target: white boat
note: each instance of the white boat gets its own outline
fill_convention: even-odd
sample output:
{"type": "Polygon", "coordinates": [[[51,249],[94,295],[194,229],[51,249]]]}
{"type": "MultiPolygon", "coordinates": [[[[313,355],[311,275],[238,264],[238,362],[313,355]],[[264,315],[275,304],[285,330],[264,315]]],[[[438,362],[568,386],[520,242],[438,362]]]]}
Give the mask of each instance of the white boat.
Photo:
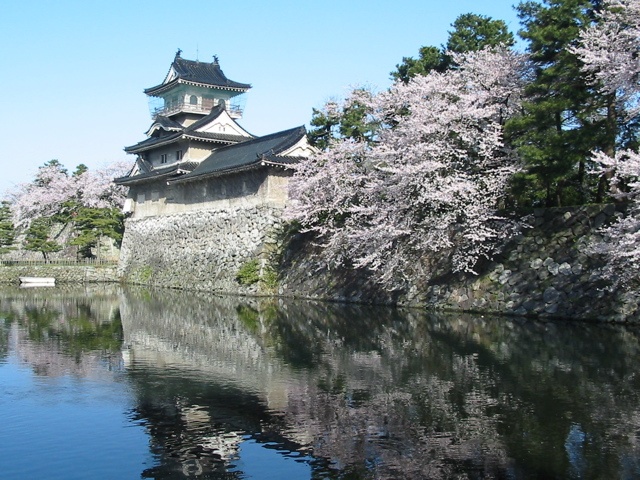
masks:
{"type": "Polygon", "coordinates": [[[55,286],[55,277],[19,277],[21,287],[34,287],[51,286],[55,286]]]}

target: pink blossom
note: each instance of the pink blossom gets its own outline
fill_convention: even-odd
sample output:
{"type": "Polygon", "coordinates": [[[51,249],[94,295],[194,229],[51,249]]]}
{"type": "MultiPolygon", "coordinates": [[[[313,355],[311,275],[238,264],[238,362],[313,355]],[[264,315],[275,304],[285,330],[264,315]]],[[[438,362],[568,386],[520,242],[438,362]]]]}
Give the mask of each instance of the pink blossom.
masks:
{"type": "Polygon", "coordinates": [[[329,267],[351,264],[370,270],[374,278],[390,290],[400,288],[408,279],[425,278],[432,274],[418,259],[426,252],[452,252],[453,270],[471,271],[480,257],[489,256],[504,235],[495,227],[497,203],[506,190],[506,182],[518,167],[516,155],[502,143],[502,122],[517,109],[520,97],[522,73],[526,65],[524,57],[506,49],[480,51],[457,57],[460,69],[416,77],[407,84],[397,83],[389,91],[374,95],[359,95],[357,101],[366,107],[373,124],[388,125],[380,129],[373,145],[351,140],[337,141],[330,149],[300,163],[290,185],[291,202],[286,213],[287,218],[299,221],[304,229],[315,232],[323,242],[323,259],[329,267]]]}
{"type": "Polygon", "coordinates": [[[61,211],[65,203],[73,200],[86,207],[111,208],[121,208],[126,197],[126,191],[123,187],[117,186],[112,182],[114,177],[124,175],[131,166],[122,162],[117,162],[96,170],[88,170],[77,176],[68,175],[61,165],[49,165],[39,169],[33,182],[21,184],[7,194],[7,198],[10,202],[16,225],[27,225],[34,218],[51,216],[61,211]]]}

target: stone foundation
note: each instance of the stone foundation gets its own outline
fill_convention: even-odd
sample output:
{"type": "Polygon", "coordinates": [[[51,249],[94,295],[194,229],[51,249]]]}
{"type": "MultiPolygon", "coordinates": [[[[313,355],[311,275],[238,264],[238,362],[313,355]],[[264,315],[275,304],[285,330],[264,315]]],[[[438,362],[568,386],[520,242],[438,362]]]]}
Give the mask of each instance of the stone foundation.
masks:
{"type": "MultiPolygon", "coordinates": [[[[639,291],[611,292],[596,273],[601,264],[601,258],[586,253],[585,246],[598,234],[597,229],[622,214],[622,209],[613,205],[560,209],[536,210],[529,220],[531,227],[510,242],[496,259],[478,267],[478,275],[463,274],[440,276],[426,285],[413,285],[404,292],[387,293],[381,290],[361,271],[328,271],[319,267],[316,247],[304,238],[283,252],[277,286],[266,288],[264,282],[241,286],[237,278],[240,269],[252,259],[263,267],[269,260],[269,252],[275,250],[278,242],[275,233],[281,224],[281,208],[261,205],[212,210],[127,220],[117,277],[123,282],[206,292],[258,295],[278,294],[285,296],[352,302],[417,306],[433,309],[482,312],[526,316],[640,323],[640,295],[639,291]]],[[[71,275],[72,268],[44,266],[18,272],[17,267],[0,267],[0,272],[16,280],[18,276],[53,276],[62,281],[80,282],[99,281],[100,274],[107,281],[114,281],[108,270],[85,268],[76,278],[71,275]]]]}
{"type": "Polygon", "coordinates": [[[235,280],[239,270],[247,261],[260,257],[274,240],[270,236],[280,223],[281,209],[267,206],[254,206],[202,211],[172,215],[167,215],[127,220],[118,271],[119,278],[128,283],[154,285],[165,287],[210,291],[221,293],[259,293],[257,285],[243,287],[235,280]]]}

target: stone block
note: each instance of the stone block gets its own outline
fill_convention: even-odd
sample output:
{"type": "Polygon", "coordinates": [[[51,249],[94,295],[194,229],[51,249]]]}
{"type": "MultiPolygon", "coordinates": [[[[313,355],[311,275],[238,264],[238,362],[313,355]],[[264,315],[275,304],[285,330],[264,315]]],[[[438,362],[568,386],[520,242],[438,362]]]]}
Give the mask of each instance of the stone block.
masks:
{"type": "Polygon", "coordinates": [[[544,291],[543,296],[543,301],[546,303],[550,303],[555,302],[560,298],[561,294],[557,289],[553,287],[549,287],[544,291]]]}
{"type": "Polygon", "coordinates": [[[566,263],[562,263],[558,268],[558,272],[563,275],[568,275],[572,274],[572,268],[570,264],[565,262],[566,263]]]}

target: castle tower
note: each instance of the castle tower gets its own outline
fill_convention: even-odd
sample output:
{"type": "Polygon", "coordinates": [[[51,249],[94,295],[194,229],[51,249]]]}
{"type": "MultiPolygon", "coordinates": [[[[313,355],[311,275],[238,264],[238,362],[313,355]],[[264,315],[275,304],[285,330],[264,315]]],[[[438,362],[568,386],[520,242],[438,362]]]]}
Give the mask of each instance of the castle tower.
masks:
{"type": "Polygon", "coordinates": [[[242,117],[241,95],[251,88],[250,84],[236,82],[227,78],[221,69],[216,55],[214,61],[209,63],[184,59],[181,56],[181,50],[178,50],[167,74],[164,80],[161,84],[145,89],[144,93],[150,97],[151,112],[154,120],[159,116],[169,118],[185,127],[193,123],[211,112],[212,108],[219,105],[224,107],[232,118],[237,119],[242,117]]]}

